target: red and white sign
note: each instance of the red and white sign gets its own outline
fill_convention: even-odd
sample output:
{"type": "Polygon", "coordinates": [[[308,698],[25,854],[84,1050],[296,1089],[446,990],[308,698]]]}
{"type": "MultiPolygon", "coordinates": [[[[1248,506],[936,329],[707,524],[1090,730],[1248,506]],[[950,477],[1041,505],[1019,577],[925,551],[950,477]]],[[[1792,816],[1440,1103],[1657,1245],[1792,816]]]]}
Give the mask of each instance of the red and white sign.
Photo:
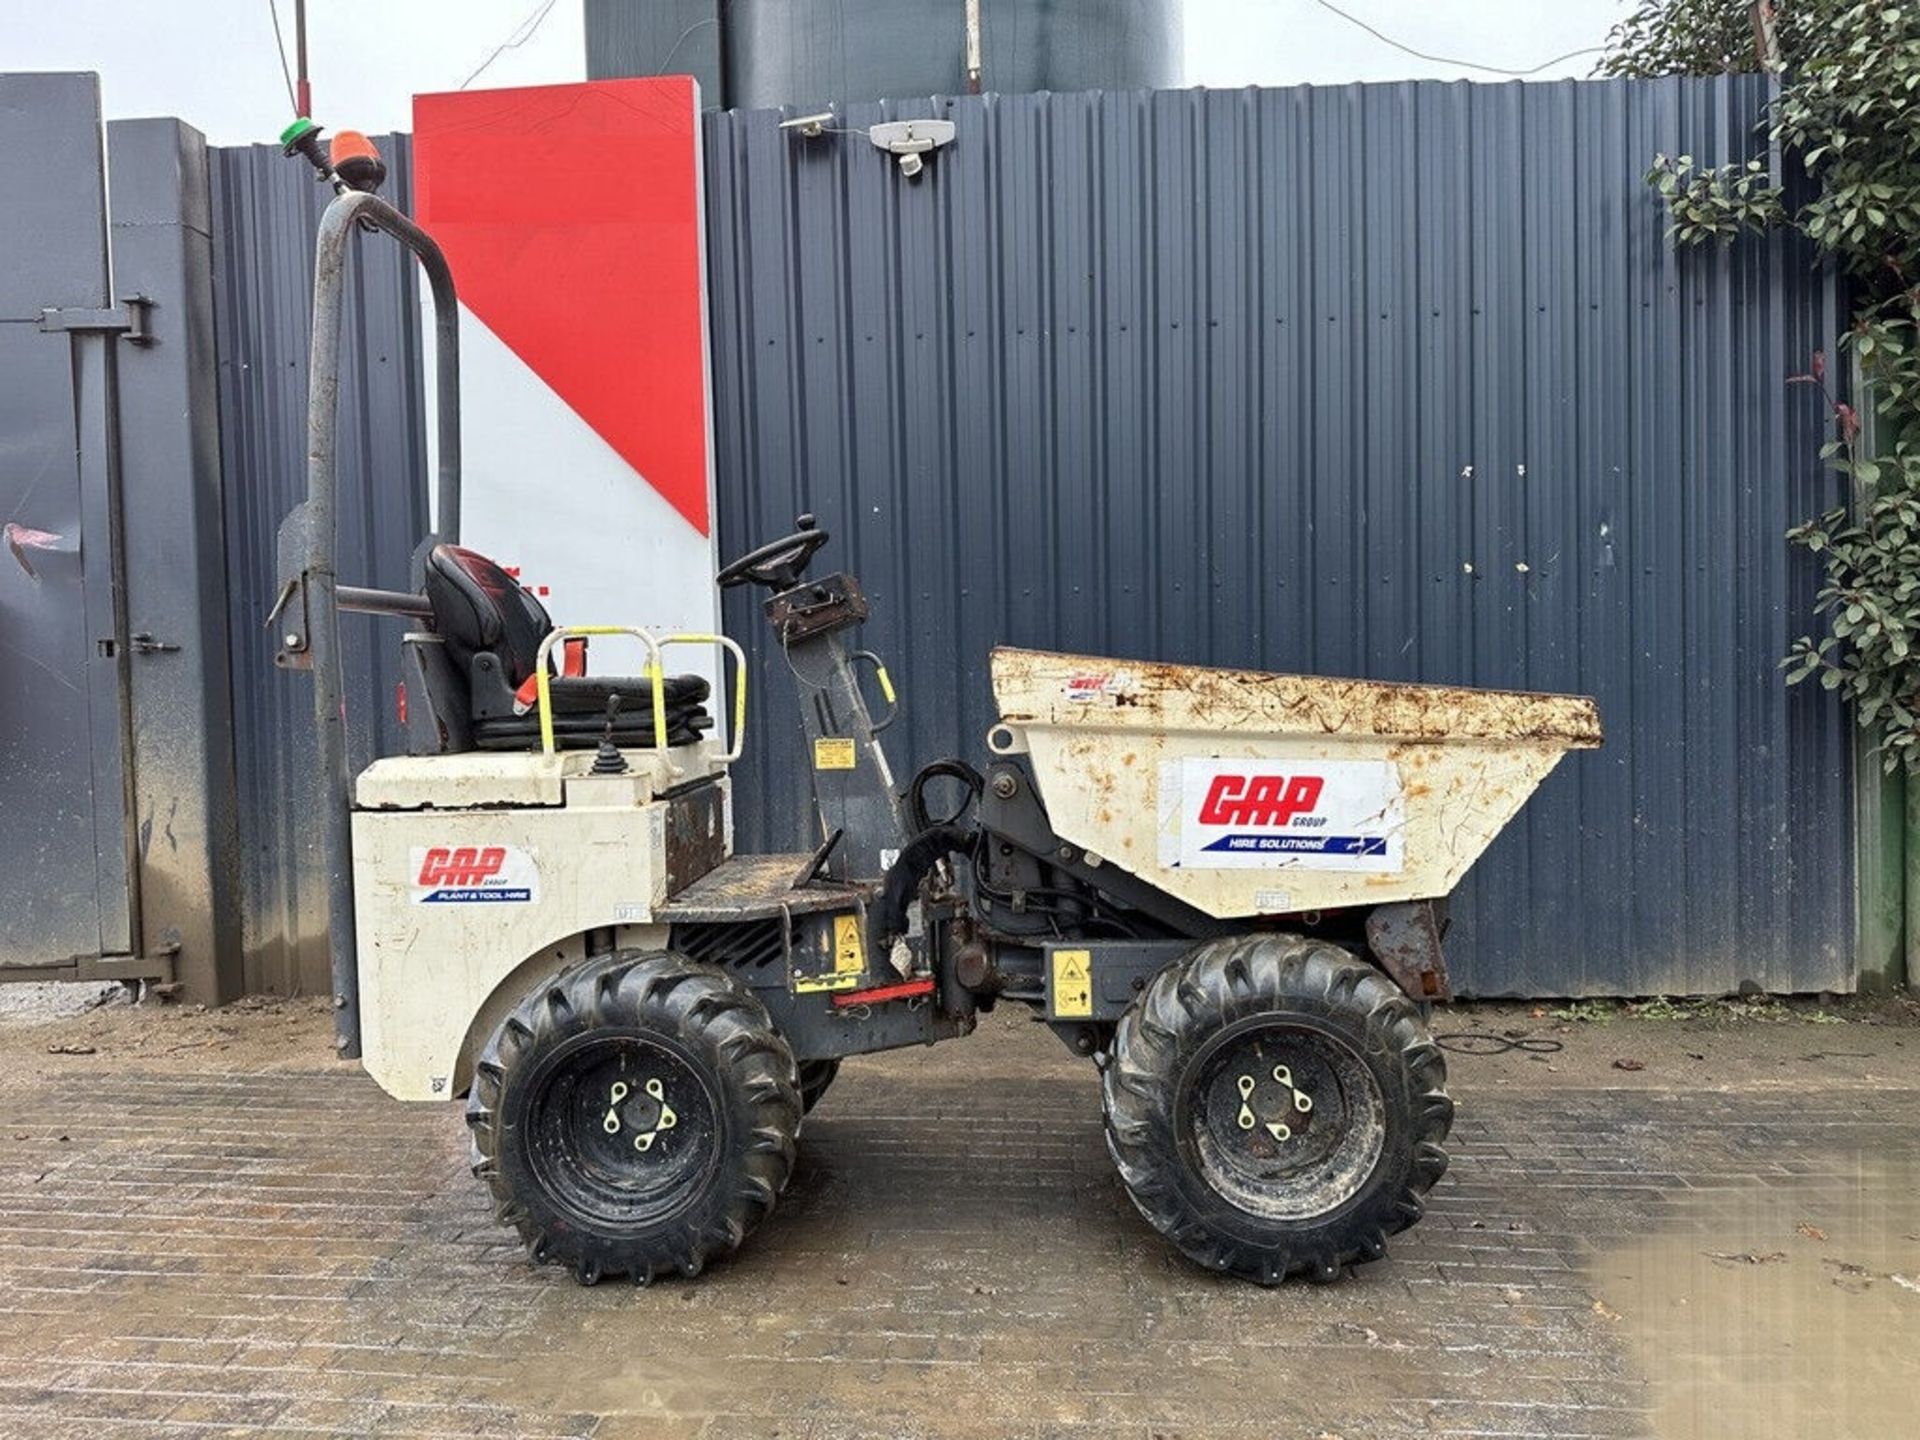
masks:
{"type": "Polygon", "coordinates": [[[416,903],[528,903],[537,901],[539,893],[539,871],[530,853],[517,847],[502,845],[439,845],[413,847],[410,852],[413,898],[416,903]]]}
{"type": "MultiPolygon", "coordinates": [[[[464,493],[461,541],[551,589],[546,602],[557,623],[639,625],[658,632],[718,630],[703,224],[697,87],[689,76],[671,76],[415,97],[415,212],[448,254],[461,302],[464,493]]],[[[690,649],[671,654],[673,668],[715,673],[716,657],[690,649]]],[[[630,669],[641,662],[637,652],[592,657],[595,671],[630,669]]]]}
{"type": "Polygon", "coordinates": [[[1064,686],[1064,697],[1069,703],[1084,704],[1107,700],[1118,700],[1132,695],[1138,688],[1138,678],[1130,669],[1108,672],[1091,672],[1075,674],[1067,679],[1064,686]]]}
{"type": "Polygon", "coordinates": [[[1275,758],[1241,759],[1188,758],[1161,766],[1161,863],[1167,867],[1225,869],[1303,869],[1394,874],[1403,868],[1404,796],[1396,765],[1389,761],[1298,761],[1275,758]]]}

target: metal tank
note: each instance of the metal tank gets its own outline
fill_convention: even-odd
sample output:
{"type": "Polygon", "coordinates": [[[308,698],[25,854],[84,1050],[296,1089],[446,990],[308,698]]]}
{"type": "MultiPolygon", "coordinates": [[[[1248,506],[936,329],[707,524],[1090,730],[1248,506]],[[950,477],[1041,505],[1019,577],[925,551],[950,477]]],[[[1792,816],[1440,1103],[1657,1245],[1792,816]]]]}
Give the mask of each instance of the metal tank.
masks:
{"type": "Polygon", "coordinates": [[[1182,0],[585,0],[587,67],[591,79],[691,72],[701,85],[704,104],[726,108],[818,107],[836,103],[985,91],[1003,93],[1175,87],[1182,82],[1182,0]]]}

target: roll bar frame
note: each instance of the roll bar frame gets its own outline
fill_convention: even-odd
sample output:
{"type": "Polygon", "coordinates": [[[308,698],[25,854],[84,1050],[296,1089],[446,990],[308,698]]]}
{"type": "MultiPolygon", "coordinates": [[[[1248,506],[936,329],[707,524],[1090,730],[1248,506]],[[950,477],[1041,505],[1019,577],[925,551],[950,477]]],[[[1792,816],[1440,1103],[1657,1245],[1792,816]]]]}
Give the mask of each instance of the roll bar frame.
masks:
{"type": "Polygon", "coordinates": [[[347,190],[328,203],[316,239],[307,423],[307,496],[283,521],[278,534],[279,573],[285,578],[268,625],[278,624],[277,665],[312,670],[328,936],[337,1051],[342,1058],[360,1058],[361,1032],[351,845],[351,794],[338,614],[343,606],[380,613],[413,613],[418,597],[339,584],[336,569],[338,498],[337,444],[340,360],[347,254],[356,230],[380,231],[402,242],[425,270],[434,302],[436,346],[437,512],[428,543],[458,543],[462,492],[457,295],[451,270],[437,242],[412,220],[372,193],[347,190]]]}

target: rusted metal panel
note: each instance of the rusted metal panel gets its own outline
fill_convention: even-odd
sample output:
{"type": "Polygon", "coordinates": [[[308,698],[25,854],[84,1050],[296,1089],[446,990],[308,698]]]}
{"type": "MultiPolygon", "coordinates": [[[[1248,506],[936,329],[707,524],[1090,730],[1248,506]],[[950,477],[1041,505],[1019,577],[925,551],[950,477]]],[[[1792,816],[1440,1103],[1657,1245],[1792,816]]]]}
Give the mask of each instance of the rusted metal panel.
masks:
{"type": "Polygon", "coordinates": [[[765,601],[764,613],[784,643],[791,643],[868,619],[870,611],[858,581],[850,575],[838,573],[820,578],[802,593],[782,592],[765,601]]]}
{"type": "Polygon", "coordinates": [[[1165,662],[1136,662],[997,646],[990,657],[993,688],[1003,723],[1214,733],[1247,730],[1299,736],[1338,735],[1408,740],[1481,740],[1558,742],[1565,748],[1597,748],[1604,738],[1598,708],[1590,697],[1240,671],[1165,662]]]}
{"type": "Polygon", "coordinates": [[[655,908],[656,917],[679,924],[719,923],[852,909],[869,903],[879,891],[877,883],[823,882],[796,889],[796,883],[813,856],[797,853],[735,855],[655,908]]]}
{"type": "Polygon", "coordinates": [[[1445,898],[1568,750],[1600,745],[1600,722],[1591,699],[1268,674],[1000,648],[992,656],[993,688],[1002,716],[994,741],[1002,753],[1026,753],[1053,829],[1063,838],[1218,920],[1445,898]],[[1243,856],[1189,853],[1178,832],[1195,821],[1180,792],[1189,762],[1245,761],[1233,769],[1294,773],[1297,766],[1329,773],[1369,765],[1382,779],[1384,812],[1370,828],[1383,852],[1378,862],[1292,851],[1243,856]]]}
{"type": "Polygon", "coordinates": [[[1380,905],[1367,915],[1365,930],[1370,954],[1408,995],[1420,1001],[1443,1002],[1452,998],[1443,944],[1445,901],[1424,901],[1380,905]]]}
{"type": "MultiPolygon", "coordinates": [[[[1781,686],[1776,661],[1810,617],[1817,570],[1780,541],[1785,527],[1834,503],[1817,407],[1782,384],[1844,326],[1841,288],[1784,234],[1677,254],[1642,173],[1658,150],[1716,161],[1763,154],[1764,77],[966,97],[845,106],[841,127],[927,115],[954,120],[958,134],[911,183],[857,135],[796,139],[771,111],[710,115],[705,127],[720,549],[739,554],[813,510],[835,538],[822,563],[859,575],[873,606],[863,639],[899,679],[904,714],[885,738],[898,772],[948,753],[978,760],[993,713],[986,656],[1000,644],[1277,672],[1594,695],[1608,723],[1607,748],[1568,757],[1456,892],[1448,956],[1461,993],[1534,995],[1851,987],[1854,978],[1849,722],[1833,696],[1781,686]]],[[[751,726],[736,808],[741,850],[808,845],[806,764],[788,724],[751,726]]],[[[784,666],[746,592],[728,593],[728,631],[756,647],[756,694],[783,705],[784,666]]]]}
{"type": "Polygon", "coordinates": [[[708,874],[726,858],[729,837],[726,788],[724,783],[707,783],[689,787],[668,796],[665,843],[666,893],[671,897],[702,876],[708,874]]]}

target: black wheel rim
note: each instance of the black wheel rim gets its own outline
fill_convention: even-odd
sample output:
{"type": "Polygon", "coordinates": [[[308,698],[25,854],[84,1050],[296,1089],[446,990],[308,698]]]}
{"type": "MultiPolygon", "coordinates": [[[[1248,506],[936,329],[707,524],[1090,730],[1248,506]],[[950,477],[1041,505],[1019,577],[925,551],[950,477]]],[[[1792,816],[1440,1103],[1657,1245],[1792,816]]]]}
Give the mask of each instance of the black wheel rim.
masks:
{"type": "Polygon", "coordinates": [[[590,1223],[627,1227],[666,1220],[683,1208],[703,1189],[715,1168],[721,1148],[719,1109],[712,1087],[691,1055],[665,1038],[637,1033],[580,1035],[557,1048],[529,1081],[531,1099],[527,1111],[529,1164],[538,1182],[554,1201],[590,1223]]]}
{"type": "Polygon", "coordinates": [[[1305,1020],[1256,1017],[1225,1030],[1198,1053],[1187,1069],[1176,1121],[1183,1147],[1204,1181],[1222,1198],[1247,1213],[1269,1220],[1306,1221],[1336,1212],[1361,1192],[1381,1159],[1386,1140],[1386,1106],[1380,1086],[1361,1054],[1343,1038],[1305,1020]]]}

